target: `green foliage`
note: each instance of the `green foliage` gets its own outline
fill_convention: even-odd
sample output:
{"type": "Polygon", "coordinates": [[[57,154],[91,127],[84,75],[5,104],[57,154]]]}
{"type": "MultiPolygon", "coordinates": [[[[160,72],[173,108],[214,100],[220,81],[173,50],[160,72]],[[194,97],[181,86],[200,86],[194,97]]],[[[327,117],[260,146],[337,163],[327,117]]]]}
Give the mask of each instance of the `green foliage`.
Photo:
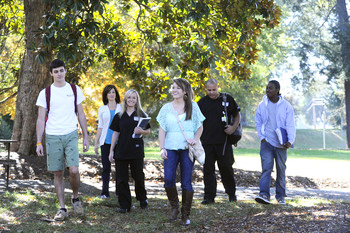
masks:
{"type": "Polygon", "coordinates": [[[0,1],[0,72],[0,114],[10,114],[14,116],[15,97],[17,93],[17,87],[21,58],[24,52],[24,41],[23,37],[24,25],[24,19],[22,1],[18,0],[7,0],[5,1],[0,1]]]}
{"type": "Polygon", "coordinates": [[[107,1],[55,1],[47,0],[48,3],[52,5],[51,11],[46,16],[46,24],[41,27],[38,31],[38,35],[42,40],[41,44],[33,48],[38,54],[39,61],[45,60],[46,52],[56,51],[57,57],[67,62],[69,69],[67,80],[71,82],[78,82],[81,74],[85,73],[90,66],[103,60],[108,54],[108,50],[118,50],[120,56],[123,56],[124,38],[123,29],[120,22],[121,20],[113,6],[107,5],[107,1]]]}
{"type": "Polygon", "coordinates": [[[272,28],[278,24],[280,10],[271,0],[231,1],[189,1],[185,0],[177,2],[167,0],[155,1],[121,1],[115,7],[106,1],[91,0],[87,1],[55,1],[47,0],[52,6],[51,12],[46,15],[47,20],[37,35],[42,37],[42,43],[37,48],[39,60],[43,60],[47,49],[57,51],[57,56],[69,62],[70,71],[70,79],[77,81],[80,74],[93,64],[107,57],[113,62],[113,68],[119,76],[133,80],[133,84],[142,93],[152,90],[154,98],[162,97],[165,89],[170,82],[168,77],[179,76],[189,78],[195,87],[201,88],[211,69],[217,69],[221,75],[225,75],[230,78],[245,79],[250,77],[250,65],[256,61],[258,52],[256,41],[264,27],[272,28]],[[161,74],[165,69],[166,77],[161,74]]]}
{"type": "MultiPolygon", "coordinates": [[[[300,74],[296,75],[292,78],[292,84],[294,88],[303,91],[309,102],[310,98],[324,98],[326,102],[328,118],[326,122],[330,122],[334,125],[340,125],[340,118],[345,118],[345,96],[343,83],[346,78],[345,70],[349,65],[343,63],[342,52],[342,41],[350,41],[350,33],[341,34],[339,26],[339,18],[337,12],[337,5],[339,1],[333,0],[315,0],[299,1],[295,0],[291,1],[277,0],[284,14],[290,15],[282,24],[288,26],[287,35],[292,38],[293,52],[294,58],[297,58],[299,62],[300,74]]],[[[345,63],[349,61],[349,59],[345,59],[345,63]]]]}

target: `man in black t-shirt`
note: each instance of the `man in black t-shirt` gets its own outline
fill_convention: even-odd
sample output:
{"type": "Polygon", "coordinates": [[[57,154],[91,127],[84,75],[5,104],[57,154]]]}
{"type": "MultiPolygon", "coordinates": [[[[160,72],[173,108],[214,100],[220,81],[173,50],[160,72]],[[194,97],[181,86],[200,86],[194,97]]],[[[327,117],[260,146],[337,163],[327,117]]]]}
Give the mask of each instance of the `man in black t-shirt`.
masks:
{"type": "Polygon", "coordinates": [[[199,100],[198,104],[202,112],[206,119],[203,123],[204,128],[201,139],[206,155],[203,173],[204,171],[204,199],[201,204],[209,204],[215,202],[217,184],[215,172],[215,162],[217,162],[223,184],[226,192],[229,196],[229,201],[237,201],[236,194],[236,186],[232,164],[233,165],[234,161],[232,145],[227,143],[226,137],[234,132],[238,126],[240,121],[240,109],[239,107],[231,95],[227,94],[218,93],[218,82],[214,79],[209,79],[206,86],[207,95],[199,100]],[[227,117],[225,114],[225,104],[227,109],[227,117]],[[226,95],[226,102],[224,99],[224,95],[226,95]],[[230,123],[227,126],[226,122],[230,123]]]}

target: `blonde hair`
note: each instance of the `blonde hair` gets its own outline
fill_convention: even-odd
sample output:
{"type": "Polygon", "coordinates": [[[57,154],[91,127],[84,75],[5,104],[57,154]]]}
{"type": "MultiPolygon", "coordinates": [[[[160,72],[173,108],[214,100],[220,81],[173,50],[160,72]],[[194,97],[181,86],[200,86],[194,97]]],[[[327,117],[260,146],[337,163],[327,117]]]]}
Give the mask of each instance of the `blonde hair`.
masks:
{"type": "Polygon", "coordinates": [[[126,112],[127,106],[127,98],[134,93],[135,93],[137,97],[137,101],[135,105],[135,107],[136,113],[138,117],[147,117],[148,115],[144,112],[142,108],[141,103],[140,97],[137,91],[133,89],[130,89],[125,93],[123,101],[122,100],[120,115],[121,116],[126,112]]]}
{"type": "Polygon", "coordinates": [[[192,102],[194,95],[194,93],[190,83],[185,79],[181,78],[178,78],[173,80],[173,82],[177,84],[185,93],[184,97],[183,97],[185,104],[186,119],[184,120],[191,120],[192,114],[192,102]]]}

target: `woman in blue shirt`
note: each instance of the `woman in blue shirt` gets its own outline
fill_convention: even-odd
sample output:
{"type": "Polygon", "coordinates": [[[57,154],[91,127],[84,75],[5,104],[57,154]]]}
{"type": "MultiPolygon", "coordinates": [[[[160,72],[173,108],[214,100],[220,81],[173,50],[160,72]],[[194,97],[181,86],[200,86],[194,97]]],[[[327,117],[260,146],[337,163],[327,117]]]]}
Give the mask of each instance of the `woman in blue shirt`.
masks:
{"type": "Polygon", "coordinates": [[[156,118],[160,125],[159,132],[159,143],[161,150],[161,158],[164,159],[164,185],[171,208],[170,220],[176,220],[179,213],[179,202],[175,179],[177,166],[180,162],[181,176],[182,200],[182,209],[181,207],[182,221],[183,225],[189,225],[190,221],[189,217],[191,208],[194,191],[192,185],[192,174],[194,163],[195,162],[190,160],[187,144],[194,144],[199,141],[203,130],[202,123],[205,119],[196,103],[192,101],[193,97],[193,91],[189,82],[181,78],[173,80],[172,90],[173,101],[164,105],[156,118]],[[187,138],[187,141],[177,120],[177,116],[183,127],[187,138]]]}
{"type": "MultiPolygon", "coordinates": [[[[116,114],[121,111],[120,98],[117,88],[113,85],[107,85],[104,89],[102,94],[102,98],[104,105],[99,108],[98,113],[98,127],[95,139],[95,145],[94,149],[96,154],[99,155],[99,147],[101,148],[102,168],[102,187],[101,198],[110,198],[109,187],[111,168],[111,164],[109,160],[109,155],[113,131],[109,129],[109,127],[115,115],[116,114]]],[[[116,195],[117,193],[117,185],[116,187],[116,195]]]]}

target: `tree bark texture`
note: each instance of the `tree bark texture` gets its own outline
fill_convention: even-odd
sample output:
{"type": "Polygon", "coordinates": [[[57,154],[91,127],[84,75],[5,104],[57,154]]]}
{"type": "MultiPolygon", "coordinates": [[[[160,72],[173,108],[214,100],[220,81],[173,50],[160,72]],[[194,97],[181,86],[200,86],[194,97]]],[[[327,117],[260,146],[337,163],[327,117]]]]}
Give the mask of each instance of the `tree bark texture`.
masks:
{"type": "Polygon", "coordinates": [[[47,57],[45,64],[40,64],[36,59],[36,54],[30,50],[30,46],[33,44],[39,45],[41,38],[39,37],[35,37],[35,31],[37,31],[39,27],[43,25],[45,19],[43,16],[48,8],[50,6],[42,0],[24,0],[24,9],[26,18],[25,23],[25,31],[26,45],[25,52],[21,64],[19,79],[18,93],[16,103],[15,121],[13,130],[12,139],[20,141],[12,145],[11,150],[21,154],[29,155],[35,153],[36,133],[37,108],[35,104],[39,93],[42,89],[51,83],[51,79],[49,73],[49,64],[51,57],[47,57]]]}
{"type": "Polygon", "coordinates": [[[337,11],[339,19],[339,27],[341,47],[341,51],[342,57],[343,67],[345,75],[345,97],[346,121],[347,127],[346,125],[347,139],[347,148],[350,148],[350,28],[349,17],[346,5],[345,0],[337,0],[337,11]]]}

